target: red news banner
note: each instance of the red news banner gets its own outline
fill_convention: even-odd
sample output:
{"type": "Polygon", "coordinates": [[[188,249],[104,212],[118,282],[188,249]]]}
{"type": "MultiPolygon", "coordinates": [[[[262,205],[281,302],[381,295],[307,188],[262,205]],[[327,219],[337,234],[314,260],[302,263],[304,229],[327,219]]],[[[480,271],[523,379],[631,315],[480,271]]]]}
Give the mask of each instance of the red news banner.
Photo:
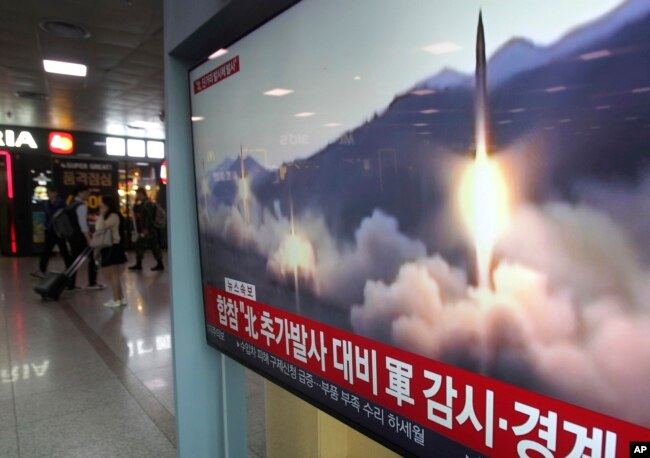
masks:
{"type": "Polygon", "coordinates": [[[486,455],[496,457],[521,456],[610,458],[628,456],[630,442],[648,440],[650,429],[626,422],[525,390],[451,366],[336,328],[204,284],[206,322],[251,344],[390,410],[486,455]]]}
{"type": "Polygon", "coordinates": [[[239,56],[235,56],[235,57],[202,76],[193,81],[193,85],[194,95],[233,75],[240,71],[240,63],[239,56]]]}

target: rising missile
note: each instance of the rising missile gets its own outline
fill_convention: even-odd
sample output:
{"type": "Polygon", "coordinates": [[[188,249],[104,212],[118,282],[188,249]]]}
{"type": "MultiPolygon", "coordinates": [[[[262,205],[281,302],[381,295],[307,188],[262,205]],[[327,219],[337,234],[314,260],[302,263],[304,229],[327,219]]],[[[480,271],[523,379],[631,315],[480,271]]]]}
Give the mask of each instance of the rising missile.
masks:
{"type": "Polygon", "coordinates": [[[488,106],[487,77],[487,66],[485,54],[485,41],[482,17],[482,13],[480,10],[479,15],[476,44],[476,59],[475,82],[476,87],[475,100],[475,130],[477,149],[482,147],[487,149],[489,145],[488,106]]]}

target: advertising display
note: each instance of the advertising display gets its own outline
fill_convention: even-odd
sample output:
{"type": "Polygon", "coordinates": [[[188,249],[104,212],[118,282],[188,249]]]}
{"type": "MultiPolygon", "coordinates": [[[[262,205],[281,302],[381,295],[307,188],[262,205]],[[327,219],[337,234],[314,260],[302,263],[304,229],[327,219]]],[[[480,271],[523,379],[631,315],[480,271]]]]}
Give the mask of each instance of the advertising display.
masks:
{"type": "Polygon", "coordinates": [[[358,0],[354,2],[303,0],[189,73],[207,342],[400,453],[419,456],[611,458],[628,455],[650,437],[650,2],[644,0],[550,1],[539,9],[539,1],[358,0]]]}
{"type": "Polygon", "coordinates": [[[74,198],[74,193],[75,187],[82,185],[89,187],[91,194],[87,201],[87,206],[91,212],[98,213],[102,194],[115,195],[118,181],[118,164],[114,162],[72,159],[57,159],[53,161],[54,182],[58,184],[59,193],[65,199],[67,203],[71,203],[74,198]]]}

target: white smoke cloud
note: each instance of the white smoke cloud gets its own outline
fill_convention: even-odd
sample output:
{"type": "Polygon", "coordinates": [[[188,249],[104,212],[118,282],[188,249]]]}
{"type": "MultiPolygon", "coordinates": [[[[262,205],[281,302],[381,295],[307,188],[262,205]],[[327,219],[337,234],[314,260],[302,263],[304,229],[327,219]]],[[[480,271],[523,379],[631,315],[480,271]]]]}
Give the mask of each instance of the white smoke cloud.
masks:
{"type": "Polygon", "coordinates": [[[624,221],[626,229],[636,242],[636,248],[642,252],[644,256],[650,257],[650,170],[646,170],[636,183],[620,182],[606,185],[595,181],[582,181],[575,186],[575,192],[580,201],[588,205],[601,209],[617,221],[624,221]]]}
{"type": "Polygon", "coordinates": [[[321,292],[323,296],[349,304],[360,300],[364,285],[367,279],[391,279],[395,277],[400,265],[407,261],[426,257],[426,247],[419,241],[413,240],[400,233],[396,219],[378,210],[374,210],[371,216],[363,219],[355,233],[353,243],[333,249],[321,249],[317,246],[318,265],[317,272],[321,292]]]}
{"type": "Polygon", "coordinates": [[[604,214],[589,208],[555,204],[539,209],[527,207],[514,218],[511,231],[503,237],[499,247],[500,263],[493,273],[494,291],[479,291],[467,285],[463,272],[450,266],[440,257],[406,263],[400,269],[394,282],[368,281],[365,286],[363,303],[352,308],[351,315],[353,328],[359,333],[387,341],[409,350],[530,388],[537,389],[569,401],[637,423],[650,424],[650,385],[646,382],[650,369],[650,338],[649,275],[640,262],[632,243],[621,227],[604,214]]]}
{"type": "Polygon", "coordinates": [[[363,219],[350,242],[337,241],[327,228],[323,218],[309,213],[296,215],[293,224],[295,235],[293,239],[288,236],[293,232],[290,218],[282,213],[277,204],[272,211],[261,207],[253,197],[246,198],[246,207],[240,192],[232,206],[221,205],[215,213],[202,217],[202,226],[210,233],[220,236],[241,249],[250,250],[266,258],[268,273],[274,280],[288,284],[293,284],[293,272],[287,268],[292,263],[287,259],[297,247],[304,255],[304,264],[299,271],[302,279],[309,280],[301,286],[309,288],[319,296],[346,307],[361,300],[364,285],[367,279],[380,279],[389,280],[395,277],[400,265],[407,261],[427,257],[426,248],[422,242],[408,238],[399,231],[397,220],[379,210],[374,210],[370,216],[363,219]]]}
{"type": "MultiPolygon", "coordinates": [[[[493,273],[494,291],[479,291],[469,286],[463,270],[450,266],[440,255],[428,258],[424,244],[401,234],[396,219],[377,210],[361,222],[351,241],[344,242],[334,239],[322,217],[310,214],[297,215],[294,222],[296,237],[308,245],[305,268],[300,271],[302,288],[309,288],[319,296],[343,305],[358,303],[350,310],[353,330],[438,360],[442,360],[637,423],[650,425],[650,386],[647,382],[650,366],[650,280],[639,251],[639,236],[643,235],[641,222],[631,238],[615,211],[637,193],[630,192],[611,199],[608,213],[583,205],[550,204],[542,208],[526,206],[515,214],[509,230],[501,239],[498,248],[499,265],[493,273]]],[[[291,220],[278,209],[264,209],[250,197],[246,211],[240,196],[233,207],[223,206],[203,220],[203,227],[241,248],[252,251],[266,258],[269,276],[290,286],[293,279],[283,258],[291,249],[288,237],[291,232],[291,220]]],[[[634,221],[640,217],[630,210],[619,214],[634,221]]],[[[592,188],[583,195],[596,199],[600,195],[592,188]]]]}

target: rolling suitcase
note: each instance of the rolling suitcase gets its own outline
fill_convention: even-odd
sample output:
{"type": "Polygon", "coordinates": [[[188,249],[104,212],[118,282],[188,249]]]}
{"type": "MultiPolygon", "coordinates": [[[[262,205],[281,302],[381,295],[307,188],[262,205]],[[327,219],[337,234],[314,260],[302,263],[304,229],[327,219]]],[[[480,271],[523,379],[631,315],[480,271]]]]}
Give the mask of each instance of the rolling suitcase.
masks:
{"type": "Polygon", "coordinates": [[[91,251],[91,247],[87,247],[64,272],[60,273],[54,272],[49,272],[43,280],[39,284],[35,286],[34,291],[38,294],[45,300],[47,299],[58,300],[61,294],[68,284],[72,275],[74,275],[84,262],[91,251]]]}

